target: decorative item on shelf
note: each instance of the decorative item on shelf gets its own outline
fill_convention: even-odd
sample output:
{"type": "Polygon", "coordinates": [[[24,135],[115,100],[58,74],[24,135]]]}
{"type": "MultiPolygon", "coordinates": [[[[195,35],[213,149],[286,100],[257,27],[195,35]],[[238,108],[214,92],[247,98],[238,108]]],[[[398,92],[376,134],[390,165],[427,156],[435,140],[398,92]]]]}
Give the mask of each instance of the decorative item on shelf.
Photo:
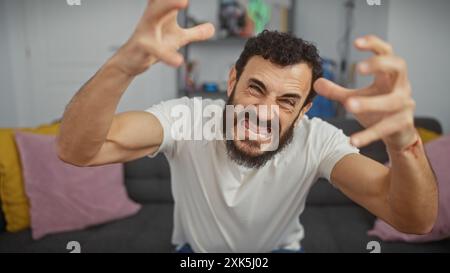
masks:
{"type": "MultiPolygon", "coordinates": [[[[282,32],[286,32],[286,33],[290,31],[289,26],[290,15],[289,14],[289,8],[284,6],[278,6],[280,16],[279,25],[279,31],[282,32]]],[[[275,12],[274,10],[273,12],[275,12]]]]}
{"type": "Polygon", "coordinates": [[[244,38],[248,38],[254,36],[255,32],[255,23],[250,16],[248,12],[246,12],[246,19],[245,24],[241,32],[241,37],[244,38]]]}
{"type": "Polygon", "coordinates": [[[255,26],[255,34],[261,33],[265,28],[268,23],[270,22],[271,18],[271,7],[263,0],[249,0],[247,11],[255,26]]]}
{"type": "Polygon", "coordinates": [[[245,7],[237,0],[220,0],[219,17],[220,24],[220,28],[222,33],[220,36],[225,37],[243,37],[243,31],[246,26],[247,15],[245,7]]]}
{"type": "Polygon", "coordinates": [[[203,91],[207,93],[218,93],[219,91],[219,87],[217,83],[213,82],[205,82],[203,85],[203,91]]]}
{"type": "Polygon", "coordinates": [[[185,88],[187,93],[195,93],[198,87],[197,88],[198,76],[198,62],[194,60],[187,62],[185,66],[186,71],[185,76],[185,88]]]}

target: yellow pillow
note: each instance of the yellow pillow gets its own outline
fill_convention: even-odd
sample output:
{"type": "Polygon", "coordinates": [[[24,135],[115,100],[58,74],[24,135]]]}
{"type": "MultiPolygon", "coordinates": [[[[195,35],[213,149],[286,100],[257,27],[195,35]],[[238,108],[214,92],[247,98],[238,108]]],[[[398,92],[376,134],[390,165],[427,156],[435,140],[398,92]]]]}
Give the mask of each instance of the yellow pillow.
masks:
{"type": "Polygon", "coordinates": [[[29,205],[25,191],[20,160],[14,137],[14,131],[19,130],[39,134],[54,135],[58,134],[59,128],[59,123],[45,125],[31,129],[0,129],[0,198],[6,221],[6,230],[10,232],[16,232],[30,227],[29,205]]]}
{"type": "Polygon", "coordinates": [[[441,137],[441,135],[435,132],[424,128],[418,127],[417,130],[421,138],[423,143],[426,144],[424,143],[430,142],[440,137],[441,137]]]}

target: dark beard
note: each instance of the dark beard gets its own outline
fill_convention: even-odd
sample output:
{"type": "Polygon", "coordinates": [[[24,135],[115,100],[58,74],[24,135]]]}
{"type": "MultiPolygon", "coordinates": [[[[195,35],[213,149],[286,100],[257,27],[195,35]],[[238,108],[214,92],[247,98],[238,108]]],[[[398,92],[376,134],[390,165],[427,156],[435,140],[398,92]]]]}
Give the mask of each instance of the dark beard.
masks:
{"type": "MultiPolygon", "coordinates": [[[[261,155],[253,156],[238,148],[233,140],[227,140],[226,135],[226,105],[234,105],[234,99],[235,89],[232,94],[225,106],[223,114],[223,132],[228,155],[230,159],[240,165],[248,168],[252,168],[259,169],[263,167],[277,154],[282,151],[292,142],[294,134],[294,130],[296,121],[294,122],[283,136],[281,136],[277,150],[263,152],[261,155]]],[[[244,140],[245,143],[252,146],[259,147],[259,143],[249,140],[244,140]]]]}

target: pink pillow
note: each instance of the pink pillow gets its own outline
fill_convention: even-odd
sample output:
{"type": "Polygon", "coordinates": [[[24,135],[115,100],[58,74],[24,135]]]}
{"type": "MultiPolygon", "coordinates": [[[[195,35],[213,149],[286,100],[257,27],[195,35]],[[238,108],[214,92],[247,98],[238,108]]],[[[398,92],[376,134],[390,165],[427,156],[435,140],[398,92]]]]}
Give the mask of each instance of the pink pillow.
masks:
{"type": "Polygon", "coordinates": [[[431,233],[424,235],[412,235],[399,232],[383,221],[379,219],[376,220],[373,230],[368,231],[368,235],[372,236],[376,236],[385,241],[424,242],[428,242],[441,240],[450,236],[450,170],[449,166],[450,158],[450,135],[448,135],[426,144],[425,146],[430,162],[437,177],[439,194],[439,205],[437,221],[431,233]]]}
{"type": "Polygon", "coordinates": [[[32,233],[33,239],[37,240],[49,234],[83,229],[87,227],[133,215],[142,207],[128,198],[123,179],[123,166],[119,164],[92,168],[79,168],[62,162],[57,156],[54,136],[39,135],[21,132],[16,132],[16,140],[20,153],[22,163],[26,194],[30,202],[30,209],[32,233]]]}

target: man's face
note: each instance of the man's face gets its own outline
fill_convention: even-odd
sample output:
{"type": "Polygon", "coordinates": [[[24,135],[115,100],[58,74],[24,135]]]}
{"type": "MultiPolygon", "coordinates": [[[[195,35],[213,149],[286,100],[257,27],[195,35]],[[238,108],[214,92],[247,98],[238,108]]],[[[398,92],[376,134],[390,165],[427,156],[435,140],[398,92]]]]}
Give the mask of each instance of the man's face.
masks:
{"type": "Polygon", "coordinates": [[[294,128],[296,124],[310,108],[311,104],[304,106],[305,101],[310,91],[312,83],[312,70],[308,65],[303,63],[285,67],[280,67],[261,57],[255,56],[249,60],[238,82],[235,69],[231,70],[228,86],[229,105],[240,105],[244,107],[253,106],[257,108],[257,124],[250,119],[246,119],[242,125],[245,137],[238,137],[237,124],[234,124],[234,139],[227,141],[228,153],[233,159],[249,167],[261,167],[292,140],[294,128]],[[262,144],[269,144],[272,140],[267,138],[268,134],[271,138],[275,134],[266,126],[262,126],[261,121],[265,120],[268,124],[273,123],[276,118],[279,125],[279,143],[278,148],[272,151],[265,151],[261,148],[262,144]],[[264,111],[259,106],[265,106],[268,111],[264,111]],[[250,139],[251,134],[257,138],[250,139]],[[271,109],[278,109],[278,111],[271,111],[271,109]]]}

